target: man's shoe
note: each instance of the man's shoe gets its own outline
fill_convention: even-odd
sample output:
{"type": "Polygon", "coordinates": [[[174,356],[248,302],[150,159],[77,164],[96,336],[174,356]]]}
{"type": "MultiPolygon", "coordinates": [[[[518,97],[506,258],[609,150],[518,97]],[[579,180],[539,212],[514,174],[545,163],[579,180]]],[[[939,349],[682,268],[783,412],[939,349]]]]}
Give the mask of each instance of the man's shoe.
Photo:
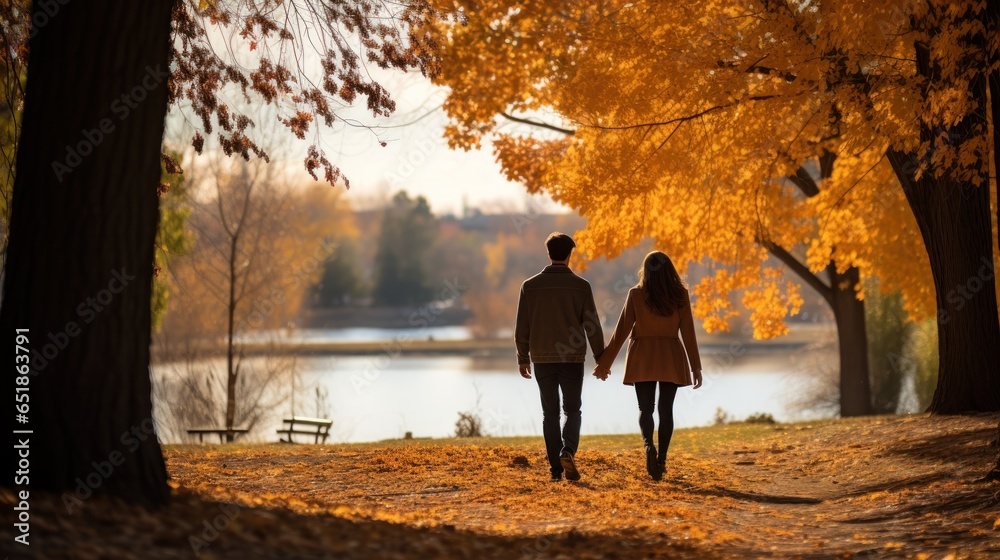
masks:
{"type": "Polygon", "coordinates": [[[645,446],[647,472],[653,480],[658,481],[662,479],[662,472],[660,469],[657,459],[657,455],[655,447],[651,446],[645,446]]]}
{"type": "Polygon", "coordinates": [[[558,482],[562,481],[562,475],[560,472],[559,474],[553,473],[551,476],[550,481],[553,482],[558,482]]]}
{"type": "Polygon", "coordinates": [[[574,481],[580,480],[580,475],[576,467],[573,455],[565,451],[560,457],[560,462],[564,470],[567,480],[574,481]]]}

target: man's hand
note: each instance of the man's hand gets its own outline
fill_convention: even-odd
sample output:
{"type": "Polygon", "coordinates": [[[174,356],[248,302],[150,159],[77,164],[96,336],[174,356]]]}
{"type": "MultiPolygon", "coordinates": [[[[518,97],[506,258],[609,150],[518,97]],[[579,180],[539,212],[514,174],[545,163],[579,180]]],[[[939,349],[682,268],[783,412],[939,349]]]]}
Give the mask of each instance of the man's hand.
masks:
{"type": "Polygon", "coordinates": [[[531,367],[530,363],[528,364],[519,364],[519,372],[522,377],[526,379],[532,379],[531,372],[531,367]]]}
{"type": "Polygon", "coordinates": [[[694,370],[693,373],[693,379],[694,383],[693,388],[696,389],[700,388],[703,384],[703,376],[701,370],[694,370]]]}
{"type": "Polygon", "coordinates": [[[594,376],[603,381],[607,379],[610,376],[611,372],[610,368],[603,368],[599,365],[596,365],[593,374],[594,376]]]}

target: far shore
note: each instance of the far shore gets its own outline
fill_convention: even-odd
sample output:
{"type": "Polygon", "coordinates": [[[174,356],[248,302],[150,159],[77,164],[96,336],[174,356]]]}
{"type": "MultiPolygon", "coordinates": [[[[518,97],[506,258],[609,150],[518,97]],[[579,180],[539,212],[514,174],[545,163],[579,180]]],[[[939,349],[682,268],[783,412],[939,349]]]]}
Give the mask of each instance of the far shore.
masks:
{"type": "MultiPolygon", "coordinates": [[[[426,335],[419,328],[412,331],[401,330],[394,339],[375,341],[307,341],[289,340],[240,342],[240,353],[249,356],[273,355],[286,356],[342,356],[382,354],[420,356],[468,356],[476,358],[501,358],[513,355],[513,341],[508,338],[474,339],[435,339],[426,335]]],[[[790,334],[766,341],[740,337],[731,333],[698,334],[699,346],[704,353],[714,354],[727,352],[756,353],[780,351],[786,352],[800,350],[827,339],[836,340],[833,324],[792,324],[790,334]]],[[[203,344],[198,353],[200,357],[208,358],[226,356],[226,345],[221,342],[203,344]]],[[[161,348],[154,347],[154,361],[162,361],[163,357],[161,348]]]]}

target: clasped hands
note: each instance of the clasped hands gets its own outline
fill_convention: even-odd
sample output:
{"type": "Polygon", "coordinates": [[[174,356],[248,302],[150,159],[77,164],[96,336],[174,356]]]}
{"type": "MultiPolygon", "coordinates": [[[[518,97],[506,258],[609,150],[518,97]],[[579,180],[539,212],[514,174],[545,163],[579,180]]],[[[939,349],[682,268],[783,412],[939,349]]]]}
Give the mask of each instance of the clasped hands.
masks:
{"type": "MultiPolygon", "coordinates": [[[[593,375],[601,380],[605,380],[610,376],[611,372],[610,368],[603,368],[599,365],[596,365],[594,370],[593,375]]],[[[532,379],[531,370],[531,364],[519,364],[519,373],[524,379],[532,379]]]]}
{"type": "MultiPolygon", "coordinates": [[[[607,380],[611,374],[611,370],[607,367],[603,367],[599,364],[596,364],[593,373],[594,376],[603,381],[607,380]]],[[[692,372],[693,382],[693,388],[696,389],[700,388],[703,384],[703,376],[701,370],[696,370],[692,372]]],[[[522,377],[526,379],[531,379],[531,364],[521,364],[519,367],[519,372],[522,377]]]]}
{"type": "MultiPolygon", "coordinates": [[[[596,364],[593,373],[594,376],[603,381],[607,379],[611,374],[611,368],[603,367],[599,364],[596,364]]],[[[693,388],[696,389],[700,388],[703,384],[703,375],[701,370],[695,370],[692,372],[693,382],[693,388]]]]}

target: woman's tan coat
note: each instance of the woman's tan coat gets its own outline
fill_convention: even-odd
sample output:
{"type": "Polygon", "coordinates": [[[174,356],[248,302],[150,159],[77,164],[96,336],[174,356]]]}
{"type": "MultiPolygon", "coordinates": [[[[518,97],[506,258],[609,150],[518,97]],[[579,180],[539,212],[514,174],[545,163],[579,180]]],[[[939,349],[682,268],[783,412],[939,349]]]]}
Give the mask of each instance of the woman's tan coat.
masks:
{"type": "Polygon", "coordinates": [[[690,305],[686,305],[669,316],[659,315],[645,304],[642,291],[638,288],[631,288],[611,340],[598,361],[598,365],[609,369],[627,338],[629,342],[626,357],[624,383],[628,385],[645,381],[664,381],[683,386],[691,385],[691,371],[702,369],[690,305]]]}

